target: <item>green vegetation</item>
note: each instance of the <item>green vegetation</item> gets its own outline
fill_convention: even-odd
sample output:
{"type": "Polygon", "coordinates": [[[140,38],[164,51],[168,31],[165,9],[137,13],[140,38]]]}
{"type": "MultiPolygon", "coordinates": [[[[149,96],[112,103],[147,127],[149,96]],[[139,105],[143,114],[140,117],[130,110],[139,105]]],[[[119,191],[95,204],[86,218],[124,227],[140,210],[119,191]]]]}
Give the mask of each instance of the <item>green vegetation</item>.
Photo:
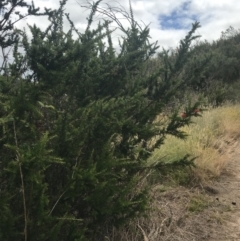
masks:
{"type": "MultiPolygon", "coordinates": [[[[18,6],[27,7],[29,14],[37,15],[39,10],[23,1],[6,1],[11,4],[0,5],[0,9],[6,11],[0,26],[2,50],[12,45],[14,61],[10,63],[5,55],[1,69],[0,88],[0,240],[63,240],[103,240],[111,230],[122,227],[143,214],[149,207],[151,183],[156,183],[156,177],[166,174],[170,170],[181,185],[188,183],[189,176],[183,173],[194,165],[195,157],[200,155],[193,147],[198,142],[201,149],[214,147],[211,134],[214,129],[213,139],[224,135],[216,131],[223,122],[212,120],[210,128],[204,124],[192,128],[191,121],[197,122],[203,104],[198,95],[210,104],[219,105],[228,97],[218,89],[214,88],[215,99],[210,99],[213,94],[213,90],[202,85],[202,79],[195,79],[201,74],[206,82],[214,77],[207,74],[215,63],[204,51],[209,52],[207,48],[213,49],[213,55],[232,41],[237,41],[239,33],[224,36],[214,48],[207,43],[192,46],[192,41],[200,38],[194,34],[200,26],[198,22],[194,23],[191,30],[180,43],[177,54],[166,50],[159,52],[157,43],[150,43],[149,27],[143,28],[136,22],[130,4],[130,14],[126,14],[130,24],[128,28],[124,28],[116,18],[116,13],[111,8],[107,9],[110,19],[100,22],[95,30],[92,26],[95,14],[99,11],[100,0],[90,6],[90,12],[85,32],[81,33],[77,30],[69,15],[64,13],[65,0],[60,3],[59,9],[52,11],[46,8],[43,14],[48,15],[49,24],[44,31],[35,25],[28,25],[32,36],[28,36],[25,30],[16,30],[10,21],[13,10],[18,6]],[[118,54],[113,46],[111,24],[115,20],[122,33],[118,54]],[[64,21],[70,22],[70,29],[64,33],[63,26],[64,21]],[[194,128],[200,128],[202,136],[193,136],[194,128]],[[173,145],[173,141],[185,139],[189,133],[189,139],[173,145]],[[184,108],[184,116],[179,115],[180,108],[184,108]],[[189,148],[182,147],[188,141],[189,148]],[[166,150],[170,150],[171,154],[164,154],[166,150]],[[196,96],[188,102],[189,96],[196,96]],[[197,58],[200,50],[202,57],[197,58]],[[79,37],[73,39],[74,34],[79,37]],[[166,160],[162,161],[162,154],[166,160]],[[192,137],[194,142],[190,144],[192,137]]],[[[231,86],[237,83],[238,78],[235,72],[224,72],[224,78],[215,76],[209,87],[221,81],[221,89],[228,94],[226,86],[232,79],[231,86]]],[[[196,200],[192,203],[193,211],[203,207],[196,200]]],[[[236,54],[228,64],[226,68],[239,58],[236,54]]],[[[232,120],[237,120],[238,114],[234,111],[232,120]]],[[[234,137],[235,129],[230,129],[234,137]]]]}

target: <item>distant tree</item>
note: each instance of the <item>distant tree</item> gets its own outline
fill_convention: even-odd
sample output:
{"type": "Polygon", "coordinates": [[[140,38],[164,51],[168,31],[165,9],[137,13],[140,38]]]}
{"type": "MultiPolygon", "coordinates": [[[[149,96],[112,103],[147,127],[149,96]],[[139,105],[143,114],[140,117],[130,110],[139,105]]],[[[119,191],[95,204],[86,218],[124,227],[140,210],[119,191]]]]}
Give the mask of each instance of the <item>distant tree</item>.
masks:
{"type": "Polygon", "coordinates": [[[203,94],[211,104],[218,106],[228,99],[233,100],[239,94],[231,89],[236,85],[240,78],[240,32],[231,27],[222,33],[222,36],[217,40],[211,43],[207,41],[201,41],[191,48],[190,53],[189,64],[185,66],[184,74],[188,79],[186,83],[189,89],[191,89],[198,93],[203,94]]]}

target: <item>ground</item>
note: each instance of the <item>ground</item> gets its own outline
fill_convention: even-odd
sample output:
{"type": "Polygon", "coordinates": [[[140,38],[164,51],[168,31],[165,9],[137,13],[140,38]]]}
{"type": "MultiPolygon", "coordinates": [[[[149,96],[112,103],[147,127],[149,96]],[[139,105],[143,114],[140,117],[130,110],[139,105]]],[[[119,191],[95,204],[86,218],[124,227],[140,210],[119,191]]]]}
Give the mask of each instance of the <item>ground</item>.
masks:
{"type": "MultiPolygon", "coordinates": [[[[240,143],[236,142],[235,144],[229,146],[228,156],[229,160],[228,163],[217,180],[215,179],[204,184],[199,184],[190,188],[185,186],[169,187],[162,185],[156,185],[153,197],[153,211],[151,216],[146,221],[140,222],[138,226],[142,233],[145,241],[200,241],[204,240],[209,241],[240,241],[240,143]]],[[[138,240],[143,240],[143,239],[135,239],[138,240]]]]}
{"type": "Polygon", "coordinates": [[[223,172],[219,179],[215,184],[215,187],[218,192],[215,196],[221,205],[230,207],[228,208],[230,209],[223,212],[223,216],[227,216],[225,217],[223,225],[212,231],[211,239],[208,241],[218,241],[222,240],[227,241],[240,241],[240,145],[238,144],[235,148],[230,161],[223,172]]]}
{"type": "MultiPolygon", "coordinates": [[[[117,232],[111,237],[105,237],[109,241],[200,241],[240,241],[240,142],[236,142],[229,144],[227,148],[226,163],[227,163],[220,176],[211,180],[204,182],[197,180],[189,185],[168,185],[156,183],[152,191],[152,203],[151,212],[147,216],[132,223],[128,229],[124,229],[117,232]]],[[[191,177],[192,180],[198,177],[191,177]]]]}

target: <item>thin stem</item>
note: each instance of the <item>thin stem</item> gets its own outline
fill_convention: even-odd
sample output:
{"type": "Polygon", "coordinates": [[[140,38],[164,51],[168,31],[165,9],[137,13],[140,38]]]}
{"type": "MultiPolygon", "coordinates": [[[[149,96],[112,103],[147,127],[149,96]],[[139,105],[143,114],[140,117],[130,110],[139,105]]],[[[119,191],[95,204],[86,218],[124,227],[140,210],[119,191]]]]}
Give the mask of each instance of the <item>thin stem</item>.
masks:
{"type": "Polygon", "coordinates": [[[20,159],[20,154],[18,150],[19,149],[18,146],[17,137],[16,133],[15,122],[13,122],[14,133],[15,143],[17,148],[16,153],[17,151],[16,157],[19,167],[20,175],[21,179],[22,191],[23,201],[24,215],[24,219],[25,223],[24,228],[25,241],[27,241],[27,212],[26,205],[25,192],[24,181],[22,169],[20,159]]]}
{"type": "Polygon", "coordinates": [[[58,203],[62,197],[66,192],[68,190],[65,190],[59,197],[55,203],[53,207],[49,213],[48,216],[50,216],[58,203]]]}

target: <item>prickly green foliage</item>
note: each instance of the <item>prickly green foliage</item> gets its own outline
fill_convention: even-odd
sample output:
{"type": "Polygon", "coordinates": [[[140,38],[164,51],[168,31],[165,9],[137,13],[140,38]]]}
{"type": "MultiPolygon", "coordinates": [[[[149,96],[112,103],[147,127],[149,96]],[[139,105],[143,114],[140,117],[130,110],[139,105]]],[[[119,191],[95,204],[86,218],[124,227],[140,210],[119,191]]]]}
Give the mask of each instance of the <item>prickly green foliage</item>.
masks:
{"type": "Polygon", "coordinates": [[[2,55],[2,61],[0,69],[0,73],[5,72],[7,71],[6,66],[7,68],[7,63],[9,51],[8,47],[10,47],[14,44],[18,43],[20,35],[19,31],[17,31],[14,27],[15,23],[27,17],[28,16],[39,16],[46,15],[51,16],[54,12],[47,8],[45,8],[44,12],[40,12],[38,7],[37,9],[32,1],[31,5],[27,1],[21,0],[6,0],[4,1],[0,1],[0,43],[2,55]],[[22,9],[27,9],[27,13],[24,13],[19,10],[24,10],[22,9]]]}
{"type": "MultiPolygon", "coordinates": [[[[170,67],[169,56],[165,55],[165,64],[159,69],[147,76],[143,72],[146,61],[153,56],[157,49],[157,44],[149,44],[149,28],[140,29],[135,21],[131,10],[131,27],[125,31],[119,55],[115,52],[111,35],[109,20],[99,24],[96,29],[92,29],[92,20],[98,8],[99,1],[93,6],[85,33],[78,33],[79,39],[73,39],[72,35],[76,28],[67,15],[71,28],[66,34],[63,30],[64,8],[64,0],[57,11],[49,17],[50,25],[43,31],[35,25],[29,26],[32,36],[29,40],[26,33],[22,32],[22,44],[25,52],[20,54],[17,42],[14,49],[14,62],[9,65],[9,76],[1,77],[0,87],[1,91],[1,127],[2,137],[0,141],[1,169],[0,176],[1,190],[0,203],[2,207],[0,214],[8,224],[0,227],[0,237],[4,240],[95,240],[103,239],[108,227],[112,225],[118,226],[123,224],[145,210],[148,198],[146,188],[139,185],[139,178],[146,172],[147,160],[154,149],[162,145],[166,135],[171,134],[182,138],[184,134],[177,130],[190,122],[190,118],[182,119],[175,113],[171,116],[168,126],[156,121],[156,117],[162,112],[163,108],[180,88],[182,83],[178,76],[187,60],[190,43],[194,38],[194,31],[200,26],[196,23],[180,46],[181,52],[175,64],[170,67]]],[[[190,115],[197,106],[191,106],[186,110],[190,115]]]]}

